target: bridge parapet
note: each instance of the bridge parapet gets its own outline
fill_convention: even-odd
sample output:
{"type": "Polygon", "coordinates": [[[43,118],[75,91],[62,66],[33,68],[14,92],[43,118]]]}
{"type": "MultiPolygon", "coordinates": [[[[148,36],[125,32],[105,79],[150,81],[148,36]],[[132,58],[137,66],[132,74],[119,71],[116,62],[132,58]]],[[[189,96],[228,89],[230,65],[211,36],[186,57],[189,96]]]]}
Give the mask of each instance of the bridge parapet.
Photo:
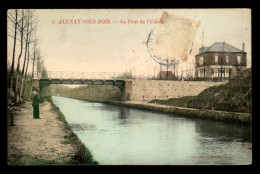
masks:
{"type": "Polygon", "coordinates": [[[45,73],[45,77],[42,77],[40,73],[35,72],[34,75],[34,77],[42,78],[55,79],[88,79],[95,80],[93,79],[107,80],[111,80],[109,79],[116,80],[125,80],[124,74],[126,73],[122,72],[69,72],[53,71],[49,71],[45,73]]]}
{"type": "Polygon", "coordinates": [[[92,79],[41,79],[39,80],[40,84],[79,84],[96,85],[123,85],[125,84],[125,80],[108,80],[92,79]]]}

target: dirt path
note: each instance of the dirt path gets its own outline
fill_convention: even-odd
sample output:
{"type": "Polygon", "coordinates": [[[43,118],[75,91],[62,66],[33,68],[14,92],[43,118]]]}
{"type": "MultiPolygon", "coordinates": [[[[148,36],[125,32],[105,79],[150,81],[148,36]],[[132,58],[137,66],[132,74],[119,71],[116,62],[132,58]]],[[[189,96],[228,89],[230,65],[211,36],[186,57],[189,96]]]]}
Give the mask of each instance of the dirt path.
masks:
{"type": "Polygon", "coordinates": [[[49,164],[53,165],[58,164],[65,164],[70,162],[76,150],[76,147],[74,147],[70,144],[66,143],[65,136],[69,134],[63,129],[65,124],[57,119],[57,114],[51,110],[51,104],[47,102],[40,104],[40,119],[33,119],[33,109],[31,103],[27,102],[21,106],[21,110],[15,112],[14,121],[15,126],[12,127],[8,127],[8,165],[44,165],[49,164]]]}

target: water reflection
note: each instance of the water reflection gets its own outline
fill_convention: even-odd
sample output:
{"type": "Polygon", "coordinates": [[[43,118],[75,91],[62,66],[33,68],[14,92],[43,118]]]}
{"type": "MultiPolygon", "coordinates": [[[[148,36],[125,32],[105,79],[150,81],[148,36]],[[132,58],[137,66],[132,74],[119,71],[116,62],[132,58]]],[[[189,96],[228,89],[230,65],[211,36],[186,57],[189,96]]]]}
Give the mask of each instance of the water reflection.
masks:
{"type": "Polygon", "coordinates": [[[244,142],[242,141],[245,141],[252,142],[252,127],[248,125],[244,125],[228,123],[218,121],[206,120],[198,119],[195,121],[196,127],[195,131],[204,137],[219,138],[219,140],[224,141],[233,141],[235,140],[244,142]]]}
{"type": "Polygon", "coordinates": [[[87,102],[61,97],[54,96],[53,100],[63,113],[67,121],[83,143],[88,147],[93,154],[93,157],[102,164],[130,164],[177,165],[238,164],[250,164],[252,159],[252,150],[250,149],[252,132],[250,127],[243,126],[208,120],[194,119],[173,115],[134,109],[126,107],[109,105],[98,103],[87,102]]]}
{"type": "Polygon", "coordinates": [[[119,120],[120,119],[124,119],[125,120],[127,116],[128,114],[129,116],[129,109],[128,108],[120,107],[118,115],[119,120]]]}

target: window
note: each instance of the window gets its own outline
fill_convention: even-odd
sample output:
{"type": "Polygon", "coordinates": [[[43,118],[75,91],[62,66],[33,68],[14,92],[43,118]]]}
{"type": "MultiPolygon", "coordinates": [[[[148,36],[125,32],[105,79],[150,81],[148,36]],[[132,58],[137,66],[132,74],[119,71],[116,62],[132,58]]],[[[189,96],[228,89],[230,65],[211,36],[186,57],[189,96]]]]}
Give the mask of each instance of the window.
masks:
{"type": "Polygon", "coordinates": [[[238,55],[237,58],[237,63],[241,63],[241,55],[238,55]]]}
{"type": "Polygon", "coordinates": [[[200,70],[199,73],[199,77],[204,77],[204,70],[200,70]]]}
{"type": "Polygon", "coordinates": [[[230,69],[228,68],[226,69],[225,70],[225,77],[229,77],[229,75],[230,69]]]}
{"type": "Polygon", "coordinates": [[[202,65],[203,65],[203,57],[200,57],[199,60],[199,64],[202,65]]]}
{"type": "Polygon", "coordinates": [[[230,56],[228,55],[226,55],[226,63],[229,63],[230,61],[230,56]]]}
{"type": "Polygon", "coordinates": [[[217,55],[215,55],[215,63],[218,63],[219,56],[217,55]]]}
{"type": "Polygon", "coordinates": [[[224,77],[224,69],[220,70],[222,69],[218,69],[218,77],[222,77],[220,76],[224,77]]]}
{"type": "Polygon", "coordinates": [[[213,69],[213,77],[218,77],[218,69],[213,69]]]}

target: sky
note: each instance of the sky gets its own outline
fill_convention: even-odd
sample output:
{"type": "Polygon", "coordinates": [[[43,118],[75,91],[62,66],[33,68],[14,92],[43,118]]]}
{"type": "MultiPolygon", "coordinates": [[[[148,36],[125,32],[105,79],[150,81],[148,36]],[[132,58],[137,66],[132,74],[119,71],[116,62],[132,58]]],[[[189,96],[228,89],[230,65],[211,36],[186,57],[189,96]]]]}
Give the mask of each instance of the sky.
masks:
{"type": "MultiPolygon", "coordinates": [[[[245,42],[245,50],[247,53],[247,67],[251,67],[251,13],[250,9],[65,9],[37,9],[35,12],[39,19],[39,26],[37,33],[39,36],[39,47],[44,60],[45,65],[48,71],[65,71],[88,72],[121,72],[130,71],[135,75],[152,75],[157,74],[160,69],[158,64],[151,56],[156,55],[162,58],[176,59],[181,62],[178,70],[183,70],[193,68],[194,57],[202,45],[209,46],[215,42],[226,42],[242,50],[242,43],[245,42]],[[146,44],[148,36],[153,31],[153,39],[149,50],[146,44]],[[60,21],[72,19],[77,24],[69,24],[59,23],[60,21]],[[99,23],[100,20],[107,21],[111,23],[99,23]],[[150,23],[150,21],[157,21],[157,23],[150,23]],[[204,37],[201,36],[204,31],[204,37]],[[158,22],[163,20],[163,23],[158,22]]],[[[11,62],[13,43],[13,39],[8,36],[8,48],[7,53],[9,62],[11,62]]],[[[31,71],[31,64],[28,70],[31,71]]]]}

